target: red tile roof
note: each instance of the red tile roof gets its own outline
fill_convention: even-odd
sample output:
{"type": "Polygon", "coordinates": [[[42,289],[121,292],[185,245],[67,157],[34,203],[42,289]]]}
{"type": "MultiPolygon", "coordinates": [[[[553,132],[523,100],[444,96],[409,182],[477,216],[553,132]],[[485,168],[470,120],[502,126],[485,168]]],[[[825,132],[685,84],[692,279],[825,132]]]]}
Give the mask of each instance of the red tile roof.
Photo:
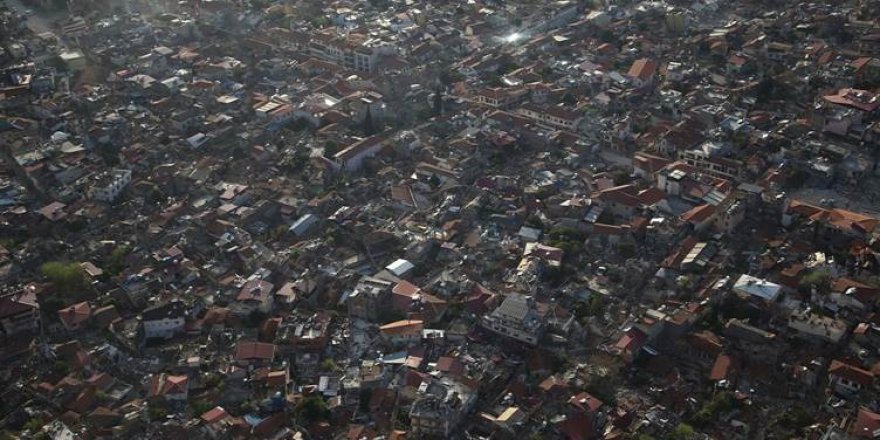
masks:
{"type": "Polygon", "coordinates": [[[239,361],[244,360],[273,360],[276,352],[276,346],[270,343],[252,342],[239,342],[236,346],[234,358],[239,361]]]}
{"type": "Polygon", "coordinates": [[[710,380],[715,381],[723,380],[728,378],[730,371],[732,363],[732,358],[728,355],[722,354],[717,357],[712,369],[710,373],[710,380]]]}
{"type": "Polygon", "coordinates": [[[200,416],[201,420],[208,424],[213,424],[230,416],[222,407],[218,406],[206,412],[200,416]]]}
{"type": "Polygon", "coordinates": [[[654,76],[658,66],[657,62],[648,58],[642,58],[634,62],[628,72],[628,76],[638,78],[644,82],[654,76]]]}
{"type": "Polygon", "coordinates": [[[880,429],[880,414],[873,412],[866,408],[860,408],[855,422],[852,426],[851,431],[851,436],[858,438],[874,439],[878,437],[876,434],[880,429]]]}
{"type": "Polygon", "coordinates": [[[828,373],[831,376],[839,377],[859,384],[866,387],[872,386],[875,378],[872,372],[860,368],[843,362],[838,360],[833,360],[830,365],[828,373]]]}

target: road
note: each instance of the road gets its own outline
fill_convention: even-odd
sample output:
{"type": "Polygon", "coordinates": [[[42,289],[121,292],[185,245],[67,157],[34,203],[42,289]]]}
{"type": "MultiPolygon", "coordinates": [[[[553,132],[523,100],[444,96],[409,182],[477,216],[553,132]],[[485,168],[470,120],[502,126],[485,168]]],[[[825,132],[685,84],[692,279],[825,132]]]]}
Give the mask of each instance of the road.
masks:
{"type": "Polygon", "coordinates": [[[20,0],[5,0],[5,4],[11,9],[13,9],[20,14],[29,9],[33,10],[34,14],[27,18],[27,26],[36,34],[53,31],[53,22],[66,18],[67,12],[63,10],[55,12],[48,12],[40,11],[28,5],[26,5],[20,0]]]}

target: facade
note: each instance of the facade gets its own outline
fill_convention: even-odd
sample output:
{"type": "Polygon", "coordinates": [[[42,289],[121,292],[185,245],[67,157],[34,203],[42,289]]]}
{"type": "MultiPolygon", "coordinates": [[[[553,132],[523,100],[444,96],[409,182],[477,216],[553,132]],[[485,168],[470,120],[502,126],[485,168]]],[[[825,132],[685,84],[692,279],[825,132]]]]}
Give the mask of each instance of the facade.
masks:
{"type": "Polygon", "coordinates": [[[504,299],[501,305],[483,319],[483,326],[496,333],[532,345],[537,345],[542,336],[545,329],[544,319],[538,312],[533,298],[519,294],[511,294],[504,299]]]}
{"type": "Polygon", "coordinates": [[[372,321],[376,320],[379,316],[383,307],[390,306],[389,302],[392,288],[392,283],[381,279],[370,277],[364,277],[358,283],[347,299],[349,316],[354,318],[358,318],[372,321]]]}
{"type": "Polygon", "coordinates": [[[133,171],[125,169],[117,169],[109,171],[98,176],[97,180],[90,191],[91,198],[97,200],[111,203],[115,201],[131,181],[133,171]]]}
{"type": "Polygon", "coordinates": [[[383,136],[376,135],[358,141],[333,155],[333,165],[335,169],[345,172],[356,172],[362,167],[362,163],[366,158],[374,156],[383,147],[385,139],[383,136]]]}
{"type": "Polygon", "coordinates": [[[354,70],[364,72],[374,72],[378,69],[381,55],[393,55],[396,51],[394,46],[382,41],[376,40],[357,41],[341,36],[329,35],[325,33],[316,33],[312,38],[308,47],[309,54],[316,58],[336,64],[354,70]]]}
{"type": "Polygon", "coordinates": [[[274,303],[274,285],[260,278],[252,278],[244,283],[240,289],[233,307],[237,314],[244,315],[248,314],[254,311],[260,311],[264,313],[269,313],[273,309],[274,303]]]}
{"type": "Polygon", "coordinates": [[[424,325],[423,321],[419,320],[402,320],[386,324],[380,327],[380,334],[393,345],[404,345],[414,343],[420,341],[424,325]]]}
{"type": "Polygon", "coordinates": [[[186,307],[183,302],[178,301],[174,301],[145,309],[142,314],[142,323],[144,330],[144,336],[148,339],[156,338],[169,339],[182,332],[184,328],[186,313],[186,307]]]}
{"type": "Polygon", "coordinates": [[[34,333],[39,330],[40,322],[40,308],[33,290],[28,286],[20,292],[13,294],[0,297],[0,336],[5,337],[9,337],[23,333],[34,333]]]}
{"type": "Polygon", "coordinates": [[[421,387],[417,399],[412,405],[410,412],[411,429],[418,438],[431,437],[450,438],[466,414],[471,411],[476,401],[477,395],[470,388],[455,382],[446,381],[442,383],[436,382],[425,384],[421,387]]]}

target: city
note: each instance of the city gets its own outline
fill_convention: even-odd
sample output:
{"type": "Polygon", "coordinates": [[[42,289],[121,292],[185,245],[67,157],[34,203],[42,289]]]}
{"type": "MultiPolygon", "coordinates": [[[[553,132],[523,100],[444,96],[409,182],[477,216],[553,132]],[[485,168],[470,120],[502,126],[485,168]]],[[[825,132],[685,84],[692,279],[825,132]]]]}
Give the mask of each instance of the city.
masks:
{"type": "Polygon", "coordinates": [[[730,0],[3,0],[0,14],[0,439],[272,439],[665,440],[880,440],[880,2],[865,0],[827,2],[730,0]]]}

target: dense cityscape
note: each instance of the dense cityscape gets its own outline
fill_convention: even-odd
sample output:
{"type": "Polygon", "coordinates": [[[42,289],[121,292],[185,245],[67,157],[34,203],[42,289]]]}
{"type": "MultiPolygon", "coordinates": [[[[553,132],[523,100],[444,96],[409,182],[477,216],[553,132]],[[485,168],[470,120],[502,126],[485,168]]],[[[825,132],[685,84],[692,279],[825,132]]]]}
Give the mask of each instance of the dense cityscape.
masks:
{"type": "Polygon", "coordinates": [[[2,0],[0,17],[0,440],[157,439],[510,440],[845,440],[880,439],[880,1],[815,2],[786,0],[2,0]]]}

